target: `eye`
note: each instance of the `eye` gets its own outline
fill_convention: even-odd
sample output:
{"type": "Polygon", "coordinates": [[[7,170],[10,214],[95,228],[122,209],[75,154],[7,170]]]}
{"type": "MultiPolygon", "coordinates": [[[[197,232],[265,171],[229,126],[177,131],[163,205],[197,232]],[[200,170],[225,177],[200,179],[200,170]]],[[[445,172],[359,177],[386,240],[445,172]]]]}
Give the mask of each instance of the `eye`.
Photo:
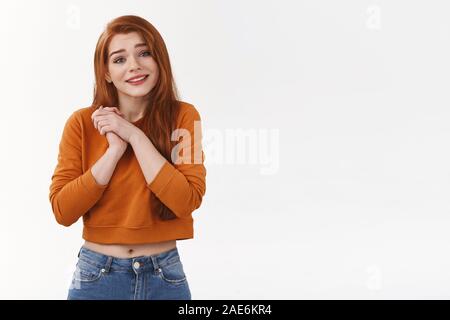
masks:
{"type": "Polygon", "coordinates": [[[119,58],[114,60],[113,63],[120,63],[118,62],[125,59],[121,57],[119,58]]]}
{"type": "Polygon", "coordinates": [[[140,55],[146,56],[150,56],[151,55],[150,51],[144,51],[140,53],[142,54],[140,55]]]}

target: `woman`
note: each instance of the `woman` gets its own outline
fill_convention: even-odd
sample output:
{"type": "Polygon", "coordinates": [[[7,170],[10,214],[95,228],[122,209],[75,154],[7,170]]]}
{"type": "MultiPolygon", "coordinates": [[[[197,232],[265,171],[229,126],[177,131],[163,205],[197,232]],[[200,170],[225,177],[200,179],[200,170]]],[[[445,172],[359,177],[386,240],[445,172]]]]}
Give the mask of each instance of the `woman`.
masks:
{"type": "Polygon", "coordinates": [[[75,110],[66,122],[59,147],[58,163],[53,174],[49,198],[57,222],[68,227],[82,217],[84,243],[78,254],[78,261],[67,299],[191,299],[191,294],[175,241],[193,238],[193,223],[192,212],[200,206],[206,189],[204,159],[201,143],[200,115],[193,105],[179,100],[173,78],[167,49],[159,32],[146,20],[136,16],[122,16],[111,21],[99,38],[95,51],[94,64],[96,82],[92,106],[75,110]]]}

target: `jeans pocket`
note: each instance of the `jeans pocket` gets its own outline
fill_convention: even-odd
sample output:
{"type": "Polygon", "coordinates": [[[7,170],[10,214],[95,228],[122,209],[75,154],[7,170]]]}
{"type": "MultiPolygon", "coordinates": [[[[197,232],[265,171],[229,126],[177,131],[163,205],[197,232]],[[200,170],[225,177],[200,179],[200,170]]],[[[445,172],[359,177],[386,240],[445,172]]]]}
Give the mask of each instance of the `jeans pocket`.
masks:
{"type": "Polygon", "coordinates": [[[179,259],[176,260],[170,263],[159,267],[157,271],[160,278],[166,282],[170,284],[181,284],[185,282],[186,282],[186,276],[183,267],[183,265],[179,259]]]}
{"type": "Polygon", "coordinates": [[[74,275],[74,279],[75,281],[84,282],[93,282],[98,280],[101,278],[105,271],[104,269],[93,264],[85,261],[86,260],[79,259],[77,263],[76,268],[74,275]]]}

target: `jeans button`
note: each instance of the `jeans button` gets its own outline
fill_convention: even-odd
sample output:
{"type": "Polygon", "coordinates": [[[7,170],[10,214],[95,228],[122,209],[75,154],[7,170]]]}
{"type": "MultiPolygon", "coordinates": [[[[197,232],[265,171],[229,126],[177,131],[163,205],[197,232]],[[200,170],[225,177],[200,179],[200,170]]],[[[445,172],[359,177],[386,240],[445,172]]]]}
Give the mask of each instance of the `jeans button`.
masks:
{"type": "Polygon", "coordinates": [[[139,269],[140,265],[140,264],[137,260],[136,263],[135,261],[133,265],[135,269],[139,269]]]}

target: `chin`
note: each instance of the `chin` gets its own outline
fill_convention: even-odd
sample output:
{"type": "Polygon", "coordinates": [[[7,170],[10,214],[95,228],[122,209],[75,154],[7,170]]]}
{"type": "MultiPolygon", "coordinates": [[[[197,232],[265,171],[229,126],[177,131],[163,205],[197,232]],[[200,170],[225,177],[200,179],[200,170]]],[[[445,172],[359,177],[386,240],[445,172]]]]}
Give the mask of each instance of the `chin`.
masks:
{"type": "Polygon", "coordinates": [[[150,91],[145,91],[141,92],[127,92],[126,94],[132,97],[142,97],[146,96],[149,92],[150,91]]]}
{"type": "Polygon", "coordinates": [[[136,88],[136,90],[132,90],[120,91],[124,94],[133,97],[143,97],[147,95],[148,95],[151,90],[150,88],[136,88]]]}

